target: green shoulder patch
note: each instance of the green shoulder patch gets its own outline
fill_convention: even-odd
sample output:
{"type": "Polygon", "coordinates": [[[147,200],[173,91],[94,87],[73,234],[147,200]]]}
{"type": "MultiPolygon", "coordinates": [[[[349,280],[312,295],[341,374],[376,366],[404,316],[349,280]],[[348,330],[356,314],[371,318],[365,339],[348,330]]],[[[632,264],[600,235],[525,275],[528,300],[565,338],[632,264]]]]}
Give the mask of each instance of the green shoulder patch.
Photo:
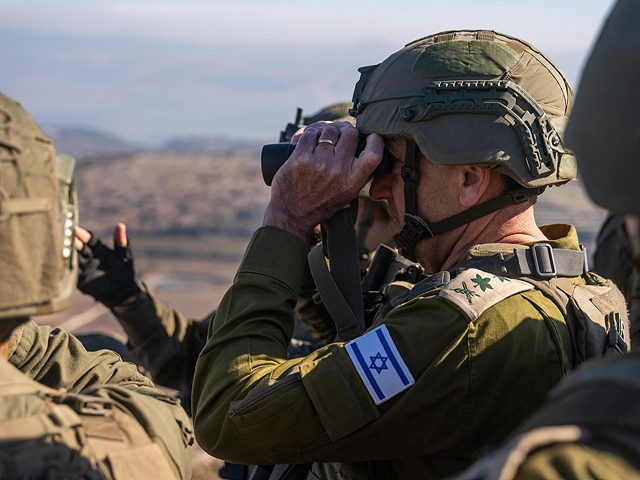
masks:
{"type": "Polygon", "coordinates": [[[533,285],[517,279],[503,277],[472,268],[463,272],[450,282],[440,291],[439,296],[454,304],[468,316],[471,321],[475,320],[486,310],[509,296],[532,289],[533,285]]]}

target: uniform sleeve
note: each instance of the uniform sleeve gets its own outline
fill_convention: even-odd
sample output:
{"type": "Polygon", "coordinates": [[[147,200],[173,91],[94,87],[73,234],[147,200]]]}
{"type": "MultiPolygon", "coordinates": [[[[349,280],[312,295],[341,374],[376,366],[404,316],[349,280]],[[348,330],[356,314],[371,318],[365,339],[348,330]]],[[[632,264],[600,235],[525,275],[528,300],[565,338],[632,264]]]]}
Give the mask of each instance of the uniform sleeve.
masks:
{"type": "Polygon", "coordinates": [[[142,293],[136,302],[124,309],[114,309],[113,313],[122,325],[128,337],[128,348],[136,362],[148,370],[156,383],[181,391],[190,391],[198,355],[206,343],[209,319],[215,312],[200,321],[188,318],[176,310],[158,301],[153,294],[145,285],[141,284],[142,293]]]}
{"type": "Polygon", "coordinates": [[[292,234],[270,227],[264,227],[256,232],[248,248],[233,285],[224,297],[212,326],[210,338],[198,361],[193,392],[196,435],[201,446],[213,456],[236,462],[253,464],[354,461],[409,457],[451,450],[460,434],[469,379],[467,342],[468,323],[452,306],[436,299],[416,299],[392,311],[384,321],[393,342],[416,382],[413,386],[377,406],[341,342],[330,344],[304,358],[286,361],[286,349],[293,327],[293,312],[306,258],[306,246],[292,234]]]}
{"type": "Polygon", "coordinates": [[[64,330],[41,326],[28,322],[16,330],[9,341],[9,361],[27,376],[51,388],[64,389],[72,393],[79,393],[111,399],[123,410],[137,419],[155,443],[159,444],[174,467],[179,478],[188,479],[191,474],[191,461],[186,447],[193,442],[192,431],[188,417],[177,401],[154,388],[150,380],[139,373],[133,364],[123,362],[117,354],[108,350],[88,352],[76,338],[64,330]]]}

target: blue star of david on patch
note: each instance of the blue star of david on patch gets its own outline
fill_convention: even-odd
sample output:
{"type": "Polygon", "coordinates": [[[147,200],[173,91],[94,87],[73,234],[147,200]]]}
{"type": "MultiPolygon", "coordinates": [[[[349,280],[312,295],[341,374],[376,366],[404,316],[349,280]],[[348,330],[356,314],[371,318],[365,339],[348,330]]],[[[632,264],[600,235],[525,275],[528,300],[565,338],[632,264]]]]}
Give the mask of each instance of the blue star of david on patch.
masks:
{"type": "Polygon", "coordinates": [[[355,369],[375,404],[379,405],[413,385],[415,381],[396,346],[386,325],[383,324],[346,344],[345,348],[355,369]]]}
{"type": "Polygon", "coordinates": [[[370,356],[371,361],[371,365],[369,367],[370,369],[375,370],[379,375],[382,371],[383,370],[387,370],[388,368],[386,364],[388,357],[383,357],[379,351],[375,356],[370,356]],[[379,365],[377,364],[378,360],[381,361],[379,365]]]}

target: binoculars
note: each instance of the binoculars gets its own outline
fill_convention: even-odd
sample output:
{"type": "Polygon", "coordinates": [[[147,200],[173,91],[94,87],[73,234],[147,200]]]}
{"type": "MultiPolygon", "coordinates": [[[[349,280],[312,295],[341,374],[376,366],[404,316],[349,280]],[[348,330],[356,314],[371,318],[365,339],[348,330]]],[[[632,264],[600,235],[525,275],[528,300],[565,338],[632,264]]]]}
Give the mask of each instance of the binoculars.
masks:
{"type": "MultiPolygon", "coordinates": [[[[268,144],[263,146],[261,154],[261,167],[264,181],[266,185],[271,186],[273,178],[279,169],[291,155],[295,149],[296,145],[289,142],[280,142],[282,143],[268,144]]],[[[384,175],[392,172],[395,159],[385,147],[382,160],[371,175],[384,175]]],[[[360,134],[358,145],[354,156],[360,156],[366,145],[366,135],[360,134]]]]}

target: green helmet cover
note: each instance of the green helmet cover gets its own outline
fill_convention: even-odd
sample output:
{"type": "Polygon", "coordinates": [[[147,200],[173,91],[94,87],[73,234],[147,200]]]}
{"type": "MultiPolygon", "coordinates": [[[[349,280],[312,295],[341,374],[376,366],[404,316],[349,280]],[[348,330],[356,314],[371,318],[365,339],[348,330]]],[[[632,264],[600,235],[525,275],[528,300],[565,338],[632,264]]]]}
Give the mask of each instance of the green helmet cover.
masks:
{"type": "Polygon", "coordinates": [[[561,71],[538,50],[519,39],[491,31],[480,30],[446,31],[410,43],[378,65],[360,68],[361,78],[355,88],[352,111],[362,132],[412,140],[429,160],[438,164],[454,166],[482,166],[494,169],[511,177],[524,187],[533,188],[565,183],[576,176],[575,158],[563,145],[563,135],[571,105],[572,89],[561,71]]]}
{"type": "Polygon", "coordinates": [[[309,125],[315,122],[322,121],[330,121],[334,122],[343,121],[347,121],[353,124],[355,123],[355,119],[348,114],[352,106],[351,102],[340,102],[338,103],[329,105],[323,108],[311,115],[303,117],[303,125],[309,125]]]}

